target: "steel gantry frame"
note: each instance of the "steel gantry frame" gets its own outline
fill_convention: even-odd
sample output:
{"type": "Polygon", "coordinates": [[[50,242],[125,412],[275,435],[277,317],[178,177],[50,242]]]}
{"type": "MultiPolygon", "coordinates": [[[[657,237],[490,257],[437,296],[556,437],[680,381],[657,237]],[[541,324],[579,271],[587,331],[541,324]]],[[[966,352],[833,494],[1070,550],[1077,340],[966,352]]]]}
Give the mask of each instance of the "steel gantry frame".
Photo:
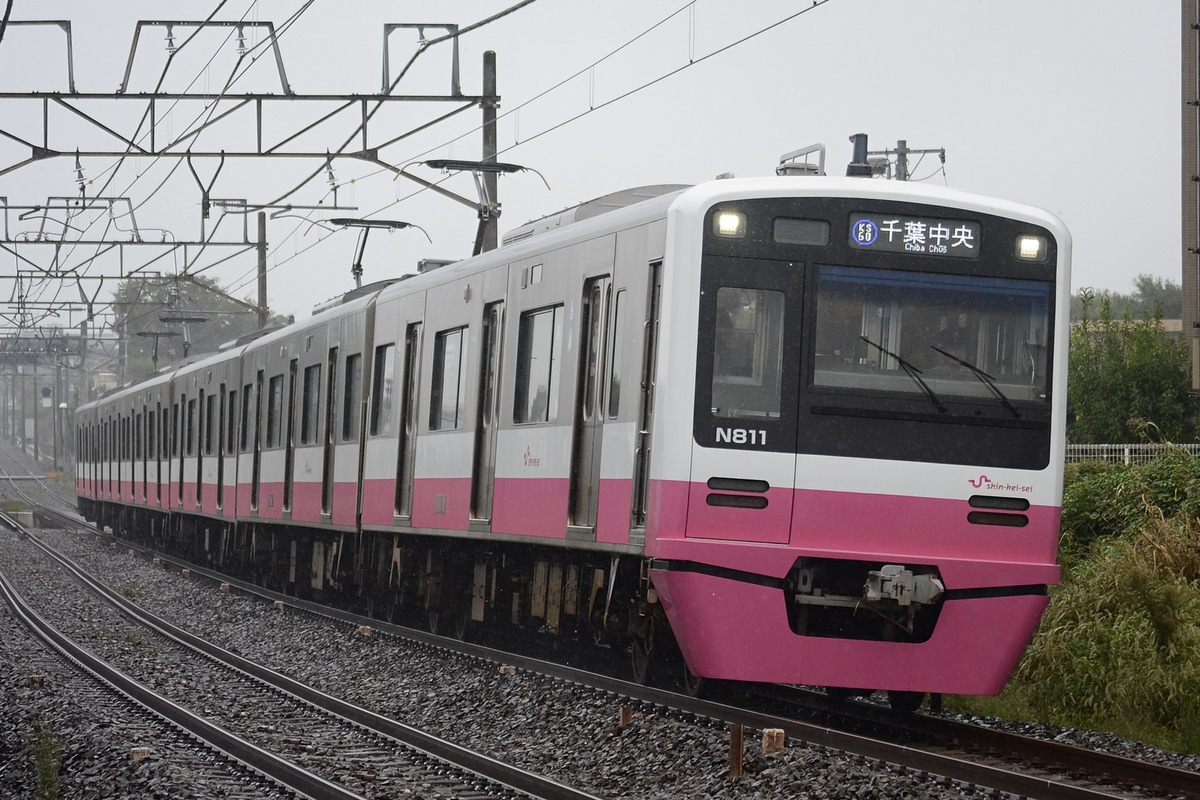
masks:
{"type": "MultiPolygon", "coordinates": [[[[0,92],[0,107],[25,106],[18,114],[0,114],[0,139],[25,151],[21,157],[0,164],[0,178],[52,159],[74,156],[78,196],[59,195],[22,203],[0,195],[0,259],[15,266],[0,263],[0,318],[0,365],[9,396],[0,399],[0,435],[16,440],[29,435],[26,382],[36,387],[52,368],[55,399],[69,410],[101,389],[95,376],[108,369],[119,386],[124,379],[127,328],[112,302],[99,296],[107,283],[133,278],[189,280],[197,273],[251,253],[257,258],[258,325],[267,325],[267,212],[289,217],[295,210],[341,212],[358,209],[339,205],[331,171],[334,160],[349,159],[381,167],[473,209],[480,220],[475,251],[496,247],[500,206],[496,184],[496,158],[496,73],[494,52],[483,54],[483,94],[465,95],[460,85],[459,35],[533,1],[522,0],[508,10],[467,27],[437,23],[391,23],[383,25],[382,84],[378,93],[310,94],[295,91],[288,80],[279,29],[271,22],[141,20],[135,26],[121,83],[115,93],[82,91],[77,88],[72,25],[69,20],[9,20],[9,29],[39,25],[59,29],[65,37],[66,91],[0,92]],[[279,80],[278,92],[135,92],[130,89],[135,63],[151,29],[166,32],[168,68],[178,49],[173,42],[177,31],[192,35],[204,28],[225,28],[237,37],[238,66],[257,48],[269,48],[279,80]],[[82,159],[185,159],[200,194],[200,237],[192,238],[139,226],[133,212],[142,204],[123,195],[88,196],[82,159]],[[482,108],[482,160],[472,170],[480,199],[473,201],[407,172],[386,158],[383,151],[476,107],[482,108]],[[297,190],[324,170],[334,186],[333,205],[284,204],[290,194],[268,200],[218,198],[212,195],[226,159],[315,159],[321,164],[297,186],[297,190]],[[395,91],[419,57],[443,42],[452,50],[447,94],[400,94],[395,91]],[[377,113],[397,103],[448,105],[396,133],[394,123],[381,134],[377,113]],[[166,110],[197,103],[204,110],[184,131],[164,137],[166,110]],[[410,59],[393,75],[391,37],[412,30],[419,38],[410,59]],[[299,121],[270,139],[265,124],[283,104],[304,110],[299,121]],[[217,236],[220,220],[208,231],[205,223],[214,207],[224,215],[243,216],[239,230],[217,236]],[[333,132],[330,146],[318,149],[301,144],[313,140],[319,126],[333,132]],[[217,159],[217,167],[203,181],[194,164],[201,159],[217,159]],[[202,134],[233,143],[221,150],[200,148],[202,134]],[[259,44],[247,49],[245,32],[254,30],[263,36],[259,44]],[[88,233],[100,217],[102,233],[88,233]],[[252,233],[250,213],[258,218],[252,233]],[[21,380],[20,399],[13,393],[21,380]]],[[[39,427],[35,413],[32,437],[36,453],[39,427]]]]}
{"type": "MultiPolygon", "coordinates": [[[[383,83],[379,92],[364,94],[307,94],[296,92],[288,82],[278,30],[272,22],[209,20],[143,20],[136,23],[121,84],[115,93],[79,91],[76,85],[71,21],[65,20],[14,20],[9,26],[53,26],[65,32],[68,91],[0,92],[0,103],[35,102],[40,112],[40,136],[20,135],[0,116],[0,137],[28,150],[25,157],[0,165],[0,177],[49,159],[75,156],[80,197],[51,197],[44,203],[12,203],[0,196],[0,251],[11,256],[18,266],[15,274],[1,275],[15,282],[8,298],[9,314],[0,313],[0,336],[6,328],[21,330],[33,320],[84,310],[89,321],[98,314],[100,288],[106,280],[122,280],[145,272],[165,258],[182,257],[183,274],[197,267],[199,256],[210,248],[232,248],[222,262],[252,251],[258,255],[260,322],[266,320],[266,234],[263,211],[299,208],[274,201],[221,200],[211,196],[224,159],[281,158],[320,160],[327,171],[335,159],[350,159],[375,165],[428,187],[432,184],[405,172],[382,156],[382,151],[477,106],[483,110],[483,164],[496,161],[496,107],[495,53],[484,53],[483,95],[464,95],[460,86],[459,25],[435,23],[387,23],[383,29],[383,83]],[[246,58],[245,31],[257,28],[274,57],[279,83],[279,92],[131,92],[128,87],[146,31],[164,29],[171,59],[175,32],[214,28],[230,28],[237,34],[239,60],[246,58]],[[87,158],[186,158],[201,195],[201,236],[195,241],[176,240],[164,231],[157,237],[143,236],[131,216],[136,203],[125,197],[86,197],[80,162],[87,158]],[[452,48],[448,94],[396,94],[396,88],[420,56],[444,41],[452,48]],[[382,108],[398,103],[433,103],[453,106],[402,131],[375,140],[371,121],[382,108]],[[70,224],[72,215],[106,206],[110,211],[123,202],[129,210],[129,226],[116,234],[83,239],[70,224]],[[259,215],[258,236],[252,240],[244,221],[240,238],[221,240],[204,232],[204,221],[213,205],[259,215]],[[165,140],[159,136],[164,104],[199,103],[212,110],[187,129],[165,140]],[[49,280],[73,282],[81,300],[37,301],[23,295],[22,282],[49,280]],[[263,121],[281,104],[319,109],[286,132],[269,142],[263,121]],[[320,126],[345,121],[350,133],[323,150],[300,146],[300,140],[320,126]],[[416,50],[393,78],[390,41],[396,31],[417,31],[416,50]],[[197,148],[199,135],[218,132],[236,145],[219,150],[197,148]],[[218,167],[206,185],[192,165],[196,159],[219,159],[218,167]],[[96,248],[94,253],[67,265],[76,247],[96,248]],[[68,140],[97,139],[114,144],[83,147],[68,140]],[[99,265],[107,257],[117,258],[117,270],[108,272],[99,265]],[[17,223],[36,220],[36,229],[16,231],[17,223]],[[148,259],[132,264],[147,247],[156,250],[148,259]],[[85,282],[95,282],[95,290],[85,289],[85,282]],[[426,30],[441,34],[427,39],[426,30]]],[[[494,172],[482,172],[488,190],[475,202],[437,185],[436,191],[475,210],[481,224],[476,250],[496,247],[499,204],[494,172]]],[[[355,210],[335,205],[322,210],[355,210]]]]}

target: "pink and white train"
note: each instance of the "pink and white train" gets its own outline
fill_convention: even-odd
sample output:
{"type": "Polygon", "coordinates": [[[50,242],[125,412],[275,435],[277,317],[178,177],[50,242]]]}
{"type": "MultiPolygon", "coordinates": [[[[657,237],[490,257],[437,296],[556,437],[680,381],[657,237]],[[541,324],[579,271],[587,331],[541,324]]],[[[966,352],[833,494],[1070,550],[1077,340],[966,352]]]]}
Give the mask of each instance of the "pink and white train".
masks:
{"type": "Polygon", "coordinates": [[[1047,586],[1056,583],[1065,421],[1070,238],[1060,221],[1038,209],[942,189],[865,178],[775,177],[644,188],[610,195],[516,230],[498,250],[360,291],[304,320],[110,393],[77,412],[79,508],[91,519],[247,574],[291,594],[358,598],[372,612],[413,607],[436,629],[505,623],[629,648],[638,678],[672,637],[686,661],[686,676],[888,690],[906,703],[927,693],[999,693],[1048,603],[1047,586]]]}

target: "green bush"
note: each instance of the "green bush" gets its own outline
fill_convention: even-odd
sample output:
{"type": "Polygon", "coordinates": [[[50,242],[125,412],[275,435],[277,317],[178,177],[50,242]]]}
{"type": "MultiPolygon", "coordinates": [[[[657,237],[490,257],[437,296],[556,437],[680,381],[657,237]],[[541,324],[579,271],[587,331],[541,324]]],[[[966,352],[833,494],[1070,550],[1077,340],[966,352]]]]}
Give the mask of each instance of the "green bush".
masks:
{"type": "Polygon", "coordinates": [[[1175,517],[1200,518],[1200,460],[1181,448],[1164,445],[1161,457],[1147,463],[1129,466],[1090,462],[1069,465],[1064,488],[1062,527],[1064,556],[1073,556],[1099,538],[1135,535],[1146,522],[1175,517]]]}
{"type": "Polygon", "coordinates": [[[977,710],[1057,724],[1088,727],[1139,738],[1184,752],[1200,752],[1200,548],[1200,533],[1194,521],[1200,519],[1200,460],[1176,448],[1167,448],[1157,461],[1135,466],[1092,464],[1070,465],[1064,495],[1061,560],[1063,564],[1062,584],[1052,589],[1050,606],[998,704],[964,703],[977,710]]]}
{"type": "Polygon", "coordinates": [[[1078,323],[1071,326],[1068,368],[1068,406],[1071,412],[1067,433],[1071,441],[1080,443],[1135,442],[1145,440],[1187,442],[1196,440],[1195,402],[1190,395],[1190,348],[1186,340],[1165,332],[1160,307],[1136,320],[1131,313],[1115,314],[1110,298],[1084,289],[1080,294],[1080,314],[1078,323]]]}
{"type": "Polygon", "coordinates": [[[1200,553],[1196,534],[1176,522],[1163,521],[1149,526],[1133,537],[1096,542],[1091,558],[1082,561],[1066,575],[1013,679],[1028,705],[1045,710],[1063,723],[1130,731],[1162,730],[1171,735],[1180,733],[1180,722],[1200,713],[1200,553]]]}

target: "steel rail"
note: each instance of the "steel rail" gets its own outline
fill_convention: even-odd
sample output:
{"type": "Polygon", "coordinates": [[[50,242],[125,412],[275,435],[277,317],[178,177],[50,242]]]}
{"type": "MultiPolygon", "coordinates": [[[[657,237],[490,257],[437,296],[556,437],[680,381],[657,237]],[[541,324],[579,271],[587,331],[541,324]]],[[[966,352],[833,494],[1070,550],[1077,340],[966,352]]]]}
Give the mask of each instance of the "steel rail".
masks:
{"type": "MultiPolygon", "coordinates": [[[[419,630],[395,625],[268,590],[165,554],[147,550],[174,565],[215,581],[230,583],[237,590],[352,625],[365,625],[415,641],[586,686],[642,703],[754,729],[783,728],[789,737],[934,774],[963,783],[980,785],[1017,795],[1048,800],[1102,800],[1122,796],[1102,789],[1090,788],[971,761],[969,754],[945,755],[887,742],[792,718],[753,711],[660,689],[484,646],[443,637],[419,630]]],[[[1069,771],[1076,770],[1095,779],[1125,779],[1124,766],[1136,764],[1140,775],[1150,776],[1141,785],[1158,787],[1188,797],[1198,797],[1196,774],[1057,744],[1054,762],[1069,771]],[[1098,767],[1097,757],[1105,759],[1098,767]]],[[[1030,740],[1028,747],[1034,751],[1044,740],[1030,740]]]]}
{"type": "Polygon", "coordinates": [[[147,611],[93,578],[67,558],[33,536],[31,540],[59,562],[88,588],[115,606],[126,616],[168,638],[265,684],[295,697],[321,710],[345,719],[366,729],[395,740],[490,782],[533,797],[548,800],[599,800],[595,796],[552,779],[511,765],[332,696],[215,645],[147,611]]]}
{"type": "MultiPolygon", "coordinates": [[[[453,640],[281,594],[187,562],[168,554],[146,550],[198,575],[236,586],[238,590],[353,625],[362,625],[434,646],[592,687],[643,703],[751,728],[783,728],[789,737],[889,762],[1010,793],[1049,800],[1088,800],[1118,796],[1107,792],[971,761],[969,755],[949,756],[882,741],[791,718],[765,714],[671,692],[475,644],[453,640]]],[[[907,722],[953,747],[993,751],[1088,778],[1144,787],[1200,800],[1200,774],[1065,744],[959,723],[948,733],[949,721],[914,716],[907,722]]],[[[63,516],[75,526],[79,521],[63,516]]]]}
{"type": "Polygon", "coordinates": [[[782,728],[790,738],[937,775],[967,784],[974,784],[1017,795],[1044,800],[1111,800],[1120,796],[1106,791],[1024,774],[1013,770],[972,762],[967,755],[951,756],[875,739],[795,719],[749,710],[631,682],[562,665],[387,623],[274,592],[162,553],[153,553],[171,564],[212,580],[227,583],[241,591],[351,625],[364,625],[429,645],[582,685],[625,698],[635,703],[660,707],[751,729],[782,728]]]}
{"type": "MultiPolygon", "coordinates": [[[[30,607],[12,585],[7,575],[0,568],[0,592],[13,610],[15,616],[52,647],[87,673],[106,683],[118,692],[216,750],[311,800],[364,800],[362,795],[349,791],[269,752],[205,720],[144,686],[76,644],[48,623],[30,607]]],[[[0,520],[15,530],[24,530],[10,516],[0,513],[0,520]]]]}

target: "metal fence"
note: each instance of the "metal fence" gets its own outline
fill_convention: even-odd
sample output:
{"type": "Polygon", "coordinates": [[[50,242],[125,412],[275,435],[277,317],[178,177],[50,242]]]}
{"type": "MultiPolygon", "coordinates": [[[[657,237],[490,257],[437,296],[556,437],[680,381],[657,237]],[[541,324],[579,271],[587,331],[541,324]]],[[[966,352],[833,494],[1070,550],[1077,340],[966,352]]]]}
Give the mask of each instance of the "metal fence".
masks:
{"type": "Polygon", "coordinates": [[[1112,463],[1139,464],[1151,461],[1168,451],[1182,449],[1194,455],[1200,454],[1200,444],[1080,444],[1066,446],[1066,462],[1101,461],[1112,463]]]}

